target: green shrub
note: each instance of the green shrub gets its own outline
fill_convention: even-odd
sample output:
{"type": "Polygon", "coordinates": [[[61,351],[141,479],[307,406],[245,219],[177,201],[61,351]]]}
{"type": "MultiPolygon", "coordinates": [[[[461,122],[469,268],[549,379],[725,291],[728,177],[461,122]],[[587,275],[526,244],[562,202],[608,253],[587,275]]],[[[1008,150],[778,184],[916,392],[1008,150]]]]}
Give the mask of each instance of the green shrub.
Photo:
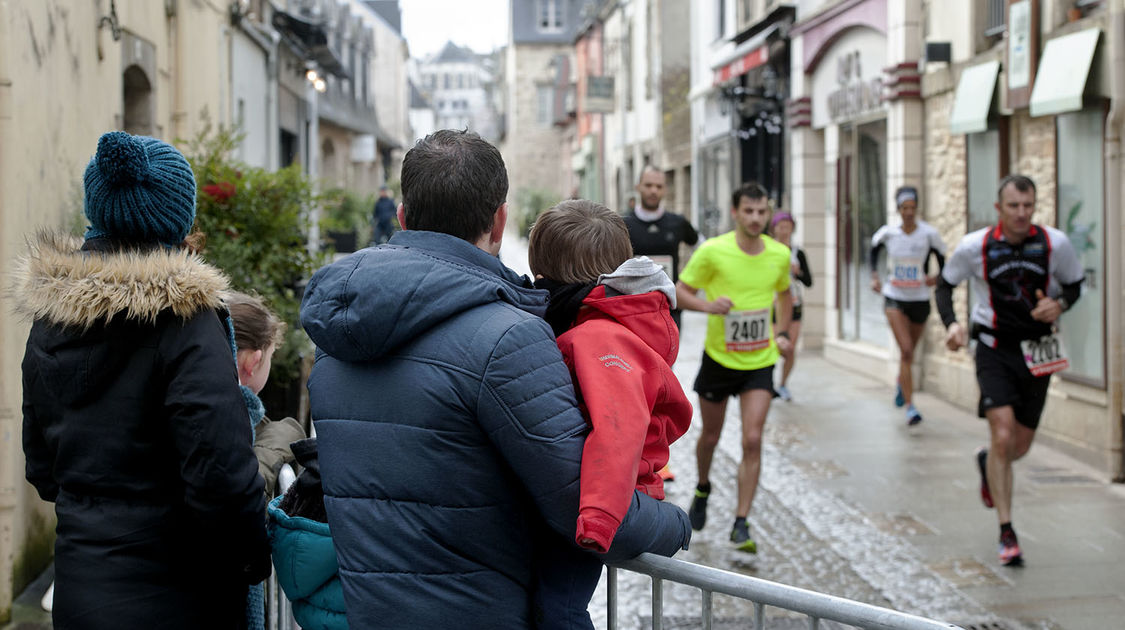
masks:
{"type": "Polygon", "coordinates": [[[553,206],[560,201],[557,194],[542,189],[530,188],[522,188],[516,192],[515,215],[516,224],[522,237],[527,237],[530,229],[540,213],[553,206]]]}
{"type": "Polygon", "coordinates": [[[357,237],[357,245],[361,246],[370,241],[372,217],[375,200],[375,195],[360,195],[347,189],[335,188],[322,193],[321,215],[319,223],[322,239],[330,232],[345,233],[354,233],[357,237]]]}
{"type": "Polygon", "coordinates": [[[311,344],[299,323],[300,292],[305,282],[327,259],[323,254],[309,249],[310,211],[321,200],[297,164],[275,171],[240,164],[229,157],[242,138],[234,130],[206,124],[200,134],[184,144],[185,153],[193,167],[198,186],[196,228],[207,236],[203,257],[227,273],[234,289],[259,294],[288,326],[285,342],[274,356],[271,380],[280,386],[300,377],[300,356],[311,351],[311,344]]]}

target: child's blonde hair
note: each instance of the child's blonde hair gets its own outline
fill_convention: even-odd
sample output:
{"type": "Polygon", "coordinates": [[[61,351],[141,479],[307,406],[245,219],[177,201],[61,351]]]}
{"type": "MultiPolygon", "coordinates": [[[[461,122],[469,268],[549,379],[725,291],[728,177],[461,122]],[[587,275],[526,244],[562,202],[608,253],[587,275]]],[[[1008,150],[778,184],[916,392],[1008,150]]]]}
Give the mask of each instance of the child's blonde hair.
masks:
{"type": "Polygon", "coordinates": [[[627,225],[620,216],[603,205],[587,200],[577,199],[564,201],[545,211],[536,220],[529,234],[529,263],[532,273],[562,284],[594,283],[601,274],[610,274],[633,255],[627,225]]]}
{"type": "Polygon", "coordinates": [[[286,325],[259,298],[236,291],[230,291],[224,294],[225,301],[230,313],[235,335],[235,344],[239,350],[264,350],[273,345],[278,348],[283,342],[286,325]]]}

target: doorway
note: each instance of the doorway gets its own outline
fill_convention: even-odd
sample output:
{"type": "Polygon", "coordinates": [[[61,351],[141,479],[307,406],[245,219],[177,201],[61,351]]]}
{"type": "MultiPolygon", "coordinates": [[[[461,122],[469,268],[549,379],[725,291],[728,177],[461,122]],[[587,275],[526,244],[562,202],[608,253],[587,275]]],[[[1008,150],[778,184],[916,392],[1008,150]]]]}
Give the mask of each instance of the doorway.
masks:
{"type": "Polygon", "coordinates": [[[838,190],[838,239],[839,309],[841,340],[862,341],[886,348],[891,335],[884,313],[882,296],[871,290],[869,254],[873,235],[887,220],[886,195],[886,121],[882,119],[868,123],[842,126],[839,137],[838,190]]]}

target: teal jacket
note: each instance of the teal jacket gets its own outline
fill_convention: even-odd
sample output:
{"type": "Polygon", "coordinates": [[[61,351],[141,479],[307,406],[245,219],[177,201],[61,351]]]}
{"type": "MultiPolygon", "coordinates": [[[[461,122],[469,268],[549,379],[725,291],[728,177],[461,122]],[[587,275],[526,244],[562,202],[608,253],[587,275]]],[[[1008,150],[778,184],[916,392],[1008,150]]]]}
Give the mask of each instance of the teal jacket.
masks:
{"type": "Polygon", "coordinates": [[[276,497],[268,506],[269,523],[268,527],[276,575],[280,586],[292,603],[293,616],[303,630],[348,630],[348,625],[345,614],[345,605],[336,555],[328,524],[301,517],[290,516],[279,508],[281,497],[276,497]]]}

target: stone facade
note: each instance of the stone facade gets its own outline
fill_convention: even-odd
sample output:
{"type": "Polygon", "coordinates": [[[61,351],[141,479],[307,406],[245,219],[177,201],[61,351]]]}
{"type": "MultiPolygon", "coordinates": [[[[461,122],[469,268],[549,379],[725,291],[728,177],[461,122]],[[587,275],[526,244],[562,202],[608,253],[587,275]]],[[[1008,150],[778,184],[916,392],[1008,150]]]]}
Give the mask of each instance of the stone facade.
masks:
{"type": "MultiPolygon", "coordinates": [[[[509,174],[509,203],[515,203],[523,191],[535,190],[553,194],[562,200],[571,192],[565,189],[567,175],[562,165],[569,160],[569,146],[565,142],[562,131],[551,120],[543,121],[537,117],[539,88],[554,85],[554,74],[548,70],[557,55],[573,54],[573,46],[544,44],[511,45],[508,54],[509,100],[507,137],[501,148],[509,174]]],[[[522,212],[530,209],[518,208],[522,212]]]]}

